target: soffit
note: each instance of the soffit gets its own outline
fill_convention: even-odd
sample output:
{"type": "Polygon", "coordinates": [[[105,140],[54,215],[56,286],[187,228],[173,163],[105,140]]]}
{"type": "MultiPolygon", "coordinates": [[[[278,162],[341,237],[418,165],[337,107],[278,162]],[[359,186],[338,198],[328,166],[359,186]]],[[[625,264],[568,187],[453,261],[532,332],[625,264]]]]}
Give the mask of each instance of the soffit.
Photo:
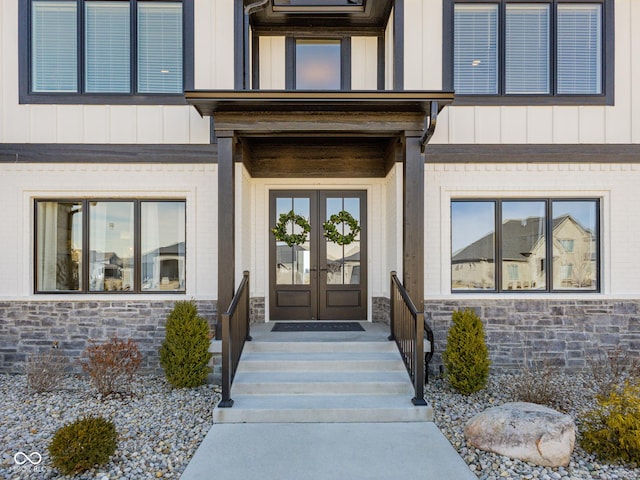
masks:
{"type": "Polygon", "coordinates": [[[346,29],[356,27],[379,28],[385,28],[388,21],[393,4],[393,0],[269,0],[263,4],[250,0],[245,0],[245,9],[250,9],[250,21],[253,28],[293,27],[298,28],[342,28],[346,29]]]}

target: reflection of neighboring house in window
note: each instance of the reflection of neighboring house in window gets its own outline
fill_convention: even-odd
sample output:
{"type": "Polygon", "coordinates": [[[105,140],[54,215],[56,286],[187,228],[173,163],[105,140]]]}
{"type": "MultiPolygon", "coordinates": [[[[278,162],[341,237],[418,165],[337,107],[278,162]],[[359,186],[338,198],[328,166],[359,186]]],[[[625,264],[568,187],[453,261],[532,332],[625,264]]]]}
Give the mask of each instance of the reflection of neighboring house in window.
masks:
{"type": "MultiPolygon", "coordinates": [[[[546,245],[544,231],[544,219],[539,217],[531,217],[524,220],[508,220],[503,223],[501,253],[503,273],[502,290],[546,288],[546,245]]],[[[564,215],[553,220],[553,257],[554,275],[553,284],[554,288],[576,288],[593,287],[595,280],[595,260],[594,239],[591,231],[583,227],[571,215],[564,215]]],[[[452,258],[452,285],[456,288],[493,288],[495,235],[491,233],[456,252],[452,258]]]]}
{"type": "Polygon", "coordinates": [[[142,290],[178,290],[184,288],[184,278],[185,242],[181,242],[174,244],[159,248],[146,253],[142,257],[142,290]]]}
{"type": "Polygon", "coordinates": [[[125,261],[118,256],[115,252],[102,252],[90,251],[90,263],[91,267],[90,278],[90,289],[96,291],[106,290],[106,291],[130,289],[131,285],[131,269],[125,267],[125,261]]]}

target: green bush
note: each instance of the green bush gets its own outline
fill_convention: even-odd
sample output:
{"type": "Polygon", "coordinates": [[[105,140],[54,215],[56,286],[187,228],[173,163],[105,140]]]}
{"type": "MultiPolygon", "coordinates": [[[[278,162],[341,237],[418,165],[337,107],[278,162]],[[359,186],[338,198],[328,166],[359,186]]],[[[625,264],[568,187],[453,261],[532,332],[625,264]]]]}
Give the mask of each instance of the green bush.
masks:
{"type": "Polygon", "coordinates": [[[607,396],[598,396],[596,408],[586,414],[581,443],[584,449],[595,453],[603,459],[609,461],[623,460],[621,461],[640,463],[640,385],[626,382],[624,386],[613,388],[607,396]]]}
{"type": "Polygon", "coordinates": [[[66,475],[77,474],[92,468],[96,465],[102,465],[107,463],[117,448],[117,432],[114,424],[101,417],[94,417],[88,416],[65,425],[57,430],[48,448],[49,453],[56,468],[66,475]]]}
{"type": "Polygon", "coordinates": [[[484,328],[481,320],[472,309],[467,309],[463,311],[454,311],[452,315],[453,324],[448,333],[447,344],[443,355],[446,377],[452,387],[461,393],[467,395],[485,388],[488,380],[490,362],[484,336],[484,328]]]}
{"type": "Polygon", "coordinates": [[[165,372],[166,377],[170,384],[177,388],[192,388],[204,384],[211,370],[208,365],[211,357],[209,350],[211,336],[208,325],[205,319],[198,315],[197,308],[194,301],[177,301],[168,317],[166,327],[166,337],[160,349],[160,362],[165,372]]]}

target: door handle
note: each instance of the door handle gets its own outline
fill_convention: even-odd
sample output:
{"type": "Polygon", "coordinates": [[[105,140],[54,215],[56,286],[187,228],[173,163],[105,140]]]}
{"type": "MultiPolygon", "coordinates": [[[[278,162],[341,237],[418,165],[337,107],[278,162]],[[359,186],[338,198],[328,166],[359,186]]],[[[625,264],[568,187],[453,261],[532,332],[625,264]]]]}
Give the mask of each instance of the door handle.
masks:
{"type": "Polygon", "coordinates": [[[325,272],[329,270],[328,269],[327,267],[321,267],[320,270],[321,272],[325,272]]]}

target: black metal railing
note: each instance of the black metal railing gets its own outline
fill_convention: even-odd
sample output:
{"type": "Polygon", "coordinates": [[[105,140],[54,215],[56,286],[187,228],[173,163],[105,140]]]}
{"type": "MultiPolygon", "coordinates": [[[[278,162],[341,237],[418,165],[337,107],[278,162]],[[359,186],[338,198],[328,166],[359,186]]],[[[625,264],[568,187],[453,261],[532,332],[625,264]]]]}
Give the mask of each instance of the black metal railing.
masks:
{"type": "Polygon", "coordinates": [[[249,279],[249,272],[245,271],[241,282],[235,294],[227,311],[223,313],[221,318],[222,322],[222,398],[217,407],[228,408],[233,406],[233,401],[230,397],[232,383],[238,366],[245,342],[251,340],[250,332],[249,279]]]}
{"type": "Polygon", "coordinates": [[[413,384],[415,395],[411,402],[415,405],[427,405],[424,396],[425,374],[424,341],[425,324],[423,312],[418,312],[406,289],[400,282],[395,271],[391,271],[390,295],[391,299],[390,312],[390,321],[391,333],[388,340],[395,340],[413,384]]]}

